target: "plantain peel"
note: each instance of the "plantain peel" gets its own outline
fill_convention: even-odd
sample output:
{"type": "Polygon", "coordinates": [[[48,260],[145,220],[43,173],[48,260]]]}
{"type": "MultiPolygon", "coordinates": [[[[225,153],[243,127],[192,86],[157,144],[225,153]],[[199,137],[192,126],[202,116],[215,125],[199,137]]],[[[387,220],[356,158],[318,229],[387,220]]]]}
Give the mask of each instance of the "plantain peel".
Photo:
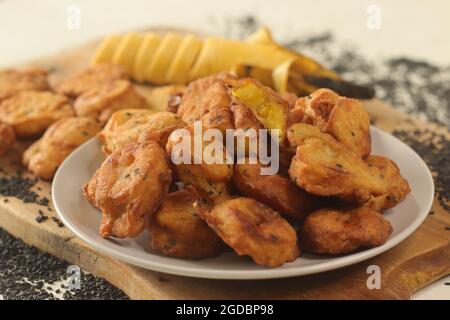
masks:
{"type": "Polygon", "coordinates": [[[247,106],[266,129],[273,129],[278,130],[279,136],[279,143],[283,142],[286,136],[286,120],[288,108],[287,104],[277,93],[273,92],[270,88],[266,87],[251,79],[248,78],[235,81],[230,81],[232,87],[231,91],[232,97],[247,106]]]}

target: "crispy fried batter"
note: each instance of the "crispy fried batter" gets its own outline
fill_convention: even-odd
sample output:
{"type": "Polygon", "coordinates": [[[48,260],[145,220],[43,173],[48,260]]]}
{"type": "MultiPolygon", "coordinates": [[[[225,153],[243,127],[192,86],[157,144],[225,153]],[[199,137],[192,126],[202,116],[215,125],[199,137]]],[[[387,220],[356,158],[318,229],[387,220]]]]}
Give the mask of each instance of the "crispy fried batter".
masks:
{"type": "Polygon", "coordinates": [[[218,107],[209,112],[204,116],[203,116],[201,120],[202,122],[202,126],[206,129],[216,129],[220,130],[223,136],[225,137],[226,129],[234,129],[233,122],[233,114],[229,107],[218,107]]]}
{"type": "MultiPolygon", "coordinates": [[[[203,159],[198,159],[195,154],[194,140],[202,138],[201,132],[195,132],[193,124],[181,130],[175,130],[169,137],[166,149],[176,168],[177,174],[180,180],[187,184],[191,184],[200,192],[205,193],[208,198],[214,201],[219,201],[224,198],[228,197],[234,167],[230,164],[226,164],[226,158],[227,152],[221,140],[216,143],[222,154],[219,161],[215,163],[208,163],[203,159]],[[190,138],[191,143],[189,152],[190,156],[185,154],[186,161],[176,161],[173,157],[183,158],[184,152],[182,145],[182,141],[190,138]]],[[[202,156],[204,153],[205,149],[210,147],[215,141],[209,143],[205,141],[202,144],[202,156]]],[[[203,130],[208,129],[203,126],[203,130]]],[[[186,146],[189,147],[188,143],[186,146]]]]}
{"type": "Polygon", "coordinates": [[[185,127],[185,123],[180,118],[174,114],[169,112],[155,112],[145,109],[124,109],[114,113],[111,117],[102,131],[100,132],[99,137],[103,143],[103,149],[105,153],[110,153],[125,146],[128,142],[134,142],[155,141],[163,148],[165,148],[170,133],[176,129],[185,127]]]}
{"type": "Polygon", "coordinates": [[[102,237],[112,236],[120,238],[137,236],[145,227],[148,219],[158,207],[167,194],[172,179],[167,154],[156,142],[151,141],[144,143],[131,143],[111,154],[96,172],[89,183],[84,186],[83,190],[87,200],[102,212],[102,220],[100,231],[102,237]]]}
{"type": "Polygon", "coordinates": [[[298,99],[298,97],[295,93],[286,91],[287,92],[284,92],[280,93],[281,98],[285,100],[288,103],[289,109],[290,110],[294,108],[295,104],[298,99]]]}
{"type": "Polygon", "coordinates": [[[13,129],[10,125],[0,122],[0,156],[6,153],[10,147],[14,144],[15,140],[15,134],[13,129]]]}
{"type": "Polygon", "coordinates": [[[216,256],[222,252],[225,246],[221,239],[217,236],[199,216],[198,210],[194,206],[194,202],[200,199],[199,195],[192,186],[187,186],[182,189],[169,194],[156,212],[151,216],[149,224],[150,238],[150,243],[152,248],[167,255],[179,258],[199,259],[216,256]]]}
{"type": "Polygon", "coordinates": [[[225,80],[231,79],[235,79],[235,77],[227,73],[221,73],[200,79],[199,79],[190,83],[186,91],[182,97],[177,112],[181,119],[187,123],[190,124],[197,120],[200,120],[204,115],[213,110],[220,107],[226,107],[230,105],[231,100],[228,88],[225,83],[225,80]]]}
{"type": "Polygon", "coordinates": [[[146,102],[142,96],[138,94],[133,85],[127,80],[118,80],[93,87],[78,97],[74,104],[75,113],[79,116],[89,116],[98,119],[102,124],[107,122],[107,121],[114,112],[123,109],[134,109],[145,108],[146,102]]]}
{"type": "Polygon", "coordinates": [[[100,125],[94,120],[90,118],[80,117],[63,118],[56,122],[49,127],[41,139],[32,144],[24,153],[23,158],[24,165],[32,172],[36,175],[48,180],[52,179],[57,169],[68,155],[80,145],[97,134],[101,129],[100,125]]]}
{"type": "Polygon", "coordinates": [[[247,158],[245,164],[236,164],[234,167],[233,181],[235,185],[244,196],[251,197],[269,206],[282,214],[287,218],[299,220],[304,218],[312,211],[315,206],[315,197],[300,189],[291,183],[289,179],[278,175],[260,175],[261,164],[250,164],[247,158]]]}
{"type": "Polygon", "coordinates": [[[47,73],[45,70],[37,69],[30,70],[0,70],[0,101],[13,95],[18,92],[28,90],[34,90],[38,91],[43,90],[49,90],[49,85],[47,79],[47,73]]]}
{"type": "Polygon", "coordinates": [[[95,87],[117,80],[123,79],[124,80],[129,79],[129,76],[124,68],[118,65],[103,63],[105,64],[97,64],[81,72],[68,77],[62,81],[56,86],[55,91],[71,97],[76,97],[90,90],[95,87]]]}
{"type": "Polygon", "coordinates": [[[313,213],[306,218],[300,234],[300,240],[301,246],[304,250],[316,253],[331,254],[335,255],[340,254],[346,254],[354,251],[360,248],[370,248],[382,245],[389,237],[392,232],[392,227],[389,221],[384,218],[380,213],[370,208],[360,207],[361,208],[343,211],[331,209],[321,209],[313,213]]]}
{"type": "Polygon", "coordinates": [[[53,123],[62,118],[74,116],[74,112],[66,97],[61,95],[42,91],[22,91],[5,100],[0,103],[0,120],[12,126],[15,132],[18,137],[31,137],[36,136],[42,133],[53,123]]]}
{"type": "Polygon", "coordinates": [[[301,124],[295,124],[289,128],[288,134],[288,138],[293,147],[297,146],[296,153],[292,160],[289,170],[289,174],[293,182],[298,186],[313,194],[323,196],[336,196],[346,201],[361,203],[366,202],[371,195],[378,196],[387,192],[388,187],[376,170],[372,170],[364,161],[328,134],[322,133],[311,125],[301,124]]]}
{"type": "Polygon", "coordinates": [[[303,97],[297,100],[295,108],[291,110],[288,119],[289,124],[300,122],[317,126],[324,132],[333,136],[337,141],[341,143],[361,157],[366,158],[371,152],[370,122],[368,114],[361,104],[358,100],[342,97],[328,89],[320,89],[307,97],[303,97]]]}
{"type": "Polygon", "coordinates": [[[248,107],[241,103],[235,103],[230,106],[230,109],[233,115],[233,123],[235,129],[241,129],[245,130],[249,129],[253,129],[257,131],[264,128],[260,121],[256,118],[252,112],[248,107]]]}
{"type": "Polygon", "coordinates": [[[285,219],[281,217],[278,213],[254,199],[241,197],[235,199],[227,200],[216,205],[210,210],[200,207],[199,211],[201,216],[208,224],[222,239],[226,243],[235,250],[238,255],[248,255],[258,264],[271,267],[276,267],[288,262],[294,261],[299,255],[296,232],[285,219]]]}
{"type": "Polygon", "coordinates": [[[379,156],[369,156],[366,161],[369,166],[379,171],[380,176],[388,186],[388,192],[378,197],[373,197],[366,203],[364,205],[372,208],[378,211],[385,210],[394,207],[404,200],[404,199],[411,190],[409,186],[408,181],[401,176],[399,168],[392,160],[379,156]]]}

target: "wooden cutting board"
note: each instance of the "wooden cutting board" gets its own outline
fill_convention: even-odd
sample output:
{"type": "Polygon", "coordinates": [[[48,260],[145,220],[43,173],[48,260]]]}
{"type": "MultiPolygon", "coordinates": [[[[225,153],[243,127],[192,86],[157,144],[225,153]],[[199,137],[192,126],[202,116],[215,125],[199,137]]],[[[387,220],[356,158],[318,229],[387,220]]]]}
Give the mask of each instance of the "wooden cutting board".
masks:
{"type": "MultiPolygon", "coordinates": [[[[6,200],[0,197],[0,226],[23,241],[107,280],[124,291],[131,299],[408,299],[414,292],[432,282],[450,273],[450,214],[435,199],[431,213],[416,232],[396,247],[376,257],[352,266],[329,272],[308,276],[284,279],[249,281],[213,280],[189,278],[165,274],[142,269],[100,254],[72,234],[67,228],[58,226],[51,218],[56,216],[55,212],[36,204],[27,203],[11,197],[6,200]],[[366,272],[367,267],[374,264],[380,266],[382,276],[381,289],[368,290],[366,283],[369,276],[366,272]],[[35,221],[40,209],[50,218],[40,224],[35,221]]],[[[386,131],[401,130],[408,132],[430,132],[450,140],[450,133],[446,128],[414,119],[377,100],[365,101],[365,106],[369,112],[373,123],[386,131]]],[[[50,70],[52,81],[86,67],[97,43],[92,43],[35,61],[25,66],[38,66],[50,70]]],[[[13,175],[20,167],[21,154],[26,143],[18,145],[0,160],[1,175],[13,175]]],[[[50,190],[50,183],[39,180],[33,189],[41,196],[51,199],[50,190]]]]}

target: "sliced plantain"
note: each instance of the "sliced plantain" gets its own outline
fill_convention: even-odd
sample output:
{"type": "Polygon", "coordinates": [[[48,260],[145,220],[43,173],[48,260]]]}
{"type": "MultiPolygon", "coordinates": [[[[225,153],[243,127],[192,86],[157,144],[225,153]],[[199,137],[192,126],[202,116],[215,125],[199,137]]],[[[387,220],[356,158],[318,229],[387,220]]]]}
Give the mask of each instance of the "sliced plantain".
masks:
{"type": "Polygon", "coordinates": [[[294,60],[293,59],[285,62],[276,67],[272,72],[272,76],[273,88],[278,92],[283,93],[289,91],[289,71],[294,60]]]}
{"type": "Polygon", "coordinates": [[[161,37],[154,33],[146,33],[143,39],[135,58],[132,74],[134,79],[140,82],[144,82],[145,73],[151,62],[153,58],[155,53],[161,42],[161,37]]]}
{"type": "Polygon", "coordinates": [[[197,57],[201,49],[203,41],[193,35],[189,35],[185,36],[180,44],[167,73],[166,78],[166,83],[181,84],[186,84],[189,80],[189,72],[197,57]]]}
{"type": "Polygon", "coordinates": [[[155,84],[162,84],[166,83],[166,74],[169,67],[171,63],[182,40],[182,38],[179,34],[173,33],[167,33],[163,38],[155,53],[153,58],[149,66],[146,71],[144,79],[155,84]]]}
{"type": "Polygon", "coordinates": [[[212,74],[231,70],[237,65],[245,65],[258,67],[260,68],[273,70],[275,67],[289,59],[295,58],[294,54],[290,52],[281,50],[274,46],[269,46],[257,43],[250,43],[213,37],[209,37],[205,41],[201,51],[190,73],[190,79],[193,80],[212,74]]]}
{"type": "Polygon", "coordinates": [[[231,71],[231,73],[235,74],[238,78],[250,78],[258,80],[261,83],[266,86],[270,87],[274,87],[272,76],[272,70],[268,69],[266,69],[254,66],[242,65],[236,65],[231,71]]]}
{"type": "Polygon", "coordinates": [[[272,45],[276,44],[274,40],[273,39],[271,32],[267,27],[262,27],[249,36],[246,40],[246,42],[252,43],[256,43],[268,45],[272,45]]]}
{"type": "Polygon", "coordinates": [[[247,79],[236,80],[231,82],[232,89],[231,91],[234,98],[248,107],[259,121],[268,129],[279,129],[279,141],[280,143],[284,141],[286,134],[286,120],[288,108],[287,102],[286,102],[274,92],[271,89],[260,84],[255,80],[247,78],[247,79]]]}
{"type": "Polygon", "coordinates": [[[104,39],[97,49],[94,55],[91,60],[91,65],[93,65],[103,63],[111,63],[113,59],[114,54],[122,38],[121,36],[114,34],[112,34],[104,39]]]}
{"type": "Polygon", "coordinates": [[[135,58],[143,39],[143,35],[138,33],[127,33],[121,40],[114,54],[113,59],[113,63],[118,64],[124,67],[128,72],[132,73],[135,58]]]}

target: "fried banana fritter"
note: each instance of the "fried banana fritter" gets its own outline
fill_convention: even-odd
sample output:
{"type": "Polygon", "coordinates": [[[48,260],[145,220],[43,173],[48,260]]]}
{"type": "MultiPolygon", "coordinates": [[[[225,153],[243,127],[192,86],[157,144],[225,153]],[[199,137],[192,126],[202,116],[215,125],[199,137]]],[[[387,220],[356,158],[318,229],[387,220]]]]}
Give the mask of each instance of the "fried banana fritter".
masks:
{"type": "Polygon", "coordinates": [[[247,158],[245,164],[236,164],[234,167],[233,181],[235,185],[244,196],[251,197],[269,206],[273,209],[279,212],[287,218],[298,220],[304,219],[315,207],[315,197],[302,190],[293,185],[289,179],[278,175],[260,175],[261,164],[250,164],[247,158]]]}
{"type": "Polygon", "coordinates": [[[405,197],[409,194],[411,190],[407,180],[403,178],[397,165],[390,159],[380,156],[369,156],[366,161],[369,166],[378,172],[380,176],[388,186],[388,191],[380,196],[373,197],[366,203],[364,205],[372,208],[378,211],[385,210],[394,207],[398,204],[403,201],[405,197]]]}
{"type": "Polygon", "coordinates": [[[178,105],[177,102],[179,103],[183,94],[186,90],[186,86],[176,85],[169,85],[165,86],[161,86],[155,87],[150,90],[142,91],[147,101],[149,109],[160,111],[167,111],[176,113],[176,109],[172,110],[178,105]],[[175,99],[175,97],[179,97],[179,99],[175,99]]]}
{"type": "Polygon", "coordinates": [[[199,120],[206,114],[211,111],[221,107],[225,107],[229,106],[231,102],[231,98],[225,81],[231,79],[235,79],[235,77],[227,73],[220,73],[191,82],[182,97],[177,112],[181,119],[187,123],[190,124],[197,120],[199,120]]]}
{"type": "MultiPolygon", "coordinates": [[[[195,153],[194,140],[203,138],[201,132],[195,132],[193,124],[181,130],[175,130],[169,137],[166,147],[167,152],[175,165],[177,174],[180,180],[185,183],[192,185],[200,192],[205,194],[211,200],[216,201],[220,201],[224,198],[228,197],[230,190],[230,185],[233,174],[233,164],[226,164],[227,151],[222,141],[203,141],[201,150],[202,154],[202,159],[198,158],[195,153]],[[220,154],[214,154],[218,161],[208,163],[203,157],[205,154],[205,149],[209,148],[217,144],[220,154]],[[190,139],[190,155],[185,155],[182,146],[182,141],[189,141],[183,139],[190,139]],[[173,157],[182,158],[186,158],[187,161],[174,161],[173,157]]],[[[203,127],[203,131],[209,128],[203,127]]],[[[204,121],[201,123],[208,123],[208,121],[204,121]]]]}
{"type": "Polygon", "coordinates": [[[50,125],[60,119],[73,116],[74,112],[68,100],[65,96],[43,91],[22,91],[5,100],[0,103],[0,121],[8,124],[12,126],[17,136],[22,138],[33,137],[43,133],[50,125]]]}
{"type": "Polygon", "coordinates": [[[125,109],[116,112],[113,114],[102,131],[100,132],[99,137],[103,143],[103,149],[106,153],[110,153],[118,149],[123,147],[130,142],[156,141],[162,148],[165,148],[170,133],[176,129],[182,128],[186,125],[179,117],[172,113],[168,112],[156,112],[145,109],[125,109]]]}
{"type": "Polygon", "coordinates": [[[249,78],[236,80],[227,80],[227,84],[232,87],[231,92],[233,98],[233,102],[241,103],[248,107],[257,119],[267,129],[273,129],[278,130],[279,138],[279,142],[283,142],[286,135],[286,123],[289,106],[287,102],[277,93],[268,87],[264,86],[257,81],[249,78]]]}
{"type": "Polygon", "coordinates": [[[30,171],[44,179],[48,180],[52,179],[57,169],[68,155],[79,146],[97,134],[101,129],[100,125],[93,119],[84,117],[72,117],[62,119],[56,122],[49,127],[41,139],[32,144],[24,153],[23,158],[23,163],[30,171]]]}
{"type": "Polygon", "coordinates": [[[201,118],[203,129],[215,129],[220,130],[224,138],[227,129],[234,129],[233,120],[233,114],[229,107],[218,107],[213,110],[209,112],[201,118]]]}
{"type": "Polygon", "coordinates": [[[102,222],[100,228],[100,233],[103,238],[112,236],[117,238],[136,237],[146,226],[149,217],[154,213],[167,194],[172,178],[169,161],[165,152],[156,142],[151,141],[144,143],[131,143],[111,154],[96,172],[89,183],[83,187],[84,193],[89,202],[102,212],[102,222]]]}
{"type": "Polygon", "coordinates": [[[102,124],[106,123],[112,114],[116,111],[123,109],[138,109],[146,107],[146,101],[140,94],[139,95],[130,81],[126,80],[117,80],[112,82],[94,87],[80,96],[75,100],[74,107],[75,111],[78,116],[88,116],[96,118],[102,124]]]}
{"type": "Polygon", "coordinates": [[[295,124],[288,129],[288,138],[293,147],[296,147],[296,154],[293,158],[289,170],[289,174],[293,182],[298,186],[313,194],[323,196],[336,196],[346,201],[361,203],[366,202],[372,196],[379,196],[387,192],[388,187],[385,181],[380,177],[379,172],[371,168],[359,157],[328,134],[322,133],[318,129],[313,126],[304,124],[295,124]]]}
{"type": "Polygon", "coordinates": [[[103,144],[102,149],[106,154],[108,154],[122,147],[129,142],[137,142],[140,133],[141,133],[140,129],[147,123],[150,116],[156,112],[146,109],[123,109],[113,113],[104,127],[98,135],[99,138],[103,144]]]}
{"type": "Polygon", "coordinates": [[[242,129],[244,130],[253,129],[257,131],[264,128],[261,122],[257,119],[253,113],[248,107],[241,103],[235,103],[230,106],[230,109],[233,115],[233,124],[235,129],[242,129]]]}
{"type": "Polygon", "coordinates": [[[344,145],[360,157],[365,158],[371,153],[370,120],[367,112],[358,100],[342,97],[328,89],[319,89],[309,96],[298,99],[294,108],[290,112],[288,118],[290,123],[300,122],[317,126],[324,132],[333,136],[336,140],[344,145]]]}
{"type": "Polygon", "coordinates": [[[389,237],[393,230],[390,222],[383,217],[380,213],[372,209],[364,207],[345,211],[330,209],[321,209],[310,214],[305,220],[300,235],[300,243],[303,250],[316,253],[337,255],[350,253],[360,248],[371,248],[384,244],[389,237]]]}
{"type": "Polygon", "coordinates": [[[170,193],[155,213],[151,216],[149,224],[150,238],[150,243],[152,248],[165,254],[166,255],[181,258],[199,259],[217,256],[223,251],[225,246],[221,239],[217,236],[199,216],[198,209],[194,207],[194,203],[201,198],[192,186],[186,186],[180,190],[170,193]]]}
{"type": "Polygon", "coordinates": [[[10,125],[0,122],[0,156],[6,153],[13,144],[14,144],[15,140],[15,134],[13,129],[10,125]]]}
{"type": "Polygon", "coordinates": [[[95,87],[117,80],[126,80],[130,78],[127,72],[122,66],[104,63],[105,64],[97,64],[81,72],[68,77],[59,83],[55,88],[57,92],[71,97],[75,97],[79,96],[95,87]]]}
{"type": "Polygon", "coordinates": [[[47,79],[47,73],[45,70],[37,69],[30,70],[0,70],[0,101],[13,95],[18,92],[28,90],[36,90],[34,91],[49,90],[49,85],[47,79]]]}
{"type": "Polygon", "coordinates": [[[249,255],[257,264],[271,267],[276,267],[288,262],[294,261],[299,255],[296,232],[284,218],[277,212],[265,205],[253,199],[240,197],[235,199],[227,200],[216,205],[211,209],[199,209],[200,215],[219,236],[226,243],[235,250],[238,255],[249,255]]]}

